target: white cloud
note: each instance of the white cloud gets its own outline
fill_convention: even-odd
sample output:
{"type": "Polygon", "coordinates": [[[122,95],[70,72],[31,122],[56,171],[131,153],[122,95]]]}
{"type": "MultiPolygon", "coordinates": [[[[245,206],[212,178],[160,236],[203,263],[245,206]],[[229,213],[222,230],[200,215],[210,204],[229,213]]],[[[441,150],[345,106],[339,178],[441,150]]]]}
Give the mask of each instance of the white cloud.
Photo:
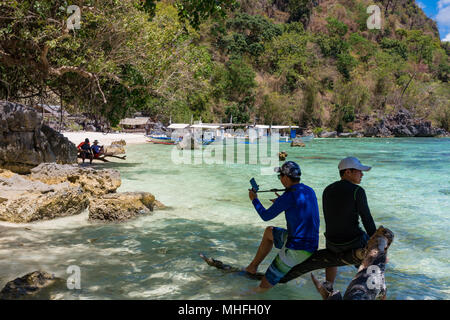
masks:
{"type": "Polygon", "coordinates": [[[439,0],[438,4],[438,8],[440,9],[446,6],[446,5],[450,5],[450,0],[439,0]]]}
{"type": "Polygon", "coordinates": [[[448,34],[447,35],[444,39],[443,39],[440,41],[446,42],[450,42],[450,33],[448,34]]]}
{"type": "Polygon", "coordinates": [[[419,1],[417,1],[417,5],[422,9],[425,9],[426,7],[426,5],[419,1]]]}
{"type": "MultiPolygon", "coordinates": [[[[441,7],[440,8],[438,13],[436,16],[436,21],[442,26],[450,26],[450,5],[445,6],[441,7]]],[[[442,1],[446,4],[450,4],[450,0],[440,0],[442,1]]]]}

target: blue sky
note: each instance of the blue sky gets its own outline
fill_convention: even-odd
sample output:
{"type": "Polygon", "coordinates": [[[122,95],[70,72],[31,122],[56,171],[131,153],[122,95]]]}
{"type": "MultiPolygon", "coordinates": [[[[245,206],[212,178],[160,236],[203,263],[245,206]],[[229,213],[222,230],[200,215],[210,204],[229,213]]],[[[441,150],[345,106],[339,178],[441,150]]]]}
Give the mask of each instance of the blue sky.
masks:
{"type": "Polygon", "coordinates": [[[440,34],[441,40],[450,42],[450,0],[416,0],[416,3],[423,9],[427,16],[431,18],[437,22],[440,34]]]}

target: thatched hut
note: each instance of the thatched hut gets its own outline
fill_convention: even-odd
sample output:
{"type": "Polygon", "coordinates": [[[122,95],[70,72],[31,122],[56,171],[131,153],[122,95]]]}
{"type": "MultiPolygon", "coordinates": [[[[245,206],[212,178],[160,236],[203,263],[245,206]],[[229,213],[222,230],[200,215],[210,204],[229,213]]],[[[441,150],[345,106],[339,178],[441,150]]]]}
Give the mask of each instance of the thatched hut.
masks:
{"type": "Polygon", "coordinates": [[[146,132],[146,129],[150,123],[150,118],[146,117],[137,117],[133,118],[126,118],[121,120],[119,124],[124,130],[122,131],[127,132],[146,132]]]}

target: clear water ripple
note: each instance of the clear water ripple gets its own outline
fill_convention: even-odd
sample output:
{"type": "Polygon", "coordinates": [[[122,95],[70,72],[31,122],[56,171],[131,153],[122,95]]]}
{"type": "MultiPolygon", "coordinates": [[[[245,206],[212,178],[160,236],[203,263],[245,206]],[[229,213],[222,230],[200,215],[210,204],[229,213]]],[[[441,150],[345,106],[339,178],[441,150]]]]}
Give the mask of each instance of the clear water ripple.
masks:
{"type": "MultiPolygon", "coordinates": [[[[221,165],[175,165],[170,158],[171,146],[147,145],[127,146],[127,161],[99,165],[98,168],[115,168],[120,171],[123,183],[119,191],[147,191],[171,208],[121,224],[99,224],[87,222],[87,214],[18,227],[0,222],[0,287],[10,280],[36,269],[45,270],[67,279],[66,269],[70,265],[80,265],[83,289],[74,291],[61,288],[51,294],[56,299],[320,299],[307,274],[287,284],[275,286],[269,293],[249,297],[241,294],[258,283],[234,274],[226,274],[208,266],[197,256],[201,251],[227,263],[243,267],[253,258],[265,227],[269,225],[285,226],[284,216],[280,216],[269,222],[261,221],[248,199],[248,180],[254,176],[262,188],[281,187],[276,176],[261,176],[258,165],[231,164],[221,165]]],[[[354,155],[374,168],[363,177],[362,185],[365,189],[371,210],[377,225],[383,224],[394,231],[396,238],[390,250],[386,276],[388,299],[450,299],[449,241],[450,139],[417,138],[403,139],[319,139],[307,144],[306,148],[291,148],[283,143],[280,150],[288,151],[288,160],[298,161],[303,170],[302,181],[315,189],[321,211],[322,191],[330,183],[338,179],[337,163],[344,156],[354,155]]],[[[336,288],[344,290],[357,270],[352,265],[340,268],[336,288]]],[[[269,206],[273,194],[260,195],[263,205],[269,206]]],[[[321,213],[321,230],[320,247],[324,246],[324,221],[321,213]]],[[[265,271],[274,255],[275,251],[261,265],[260,270],[265,271]]],[[[323,269],[314,273],[323,278],[323,269]]]]}

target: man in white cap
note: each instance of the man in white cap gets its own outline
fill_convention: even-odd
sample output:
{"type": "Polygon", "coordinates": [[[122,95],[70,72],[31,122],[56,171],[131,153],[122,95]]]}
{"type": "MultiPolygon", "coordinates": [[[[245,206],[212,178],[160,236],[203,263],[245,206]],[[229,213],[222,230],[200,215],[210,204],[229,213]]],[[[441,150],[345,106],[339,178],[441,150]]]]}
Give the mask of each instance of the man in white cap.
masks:
{"type": "MultiPolygon", "coordinates": [[[[325,237],[326,239],[326,248],[331,251],[338,254],[346,251],[365,247],[370,236],[375,233],[376,227],[368,206],[366,195],[364,189],[359,185],[363,176],[363,171],[369,171],[372,167],[363,165],[356,157],[348,157],[340,161],[338,168],[342,179],[331,184],[325,188],[322,199],[323,203],[323,211],[326,227],[325,237]],[[366,232],[361,229],[359,223],[360,216],[366,232]]],[[[326,281],[333,285],[337,274],[337,267],[326,268],[326,281]]]]}

